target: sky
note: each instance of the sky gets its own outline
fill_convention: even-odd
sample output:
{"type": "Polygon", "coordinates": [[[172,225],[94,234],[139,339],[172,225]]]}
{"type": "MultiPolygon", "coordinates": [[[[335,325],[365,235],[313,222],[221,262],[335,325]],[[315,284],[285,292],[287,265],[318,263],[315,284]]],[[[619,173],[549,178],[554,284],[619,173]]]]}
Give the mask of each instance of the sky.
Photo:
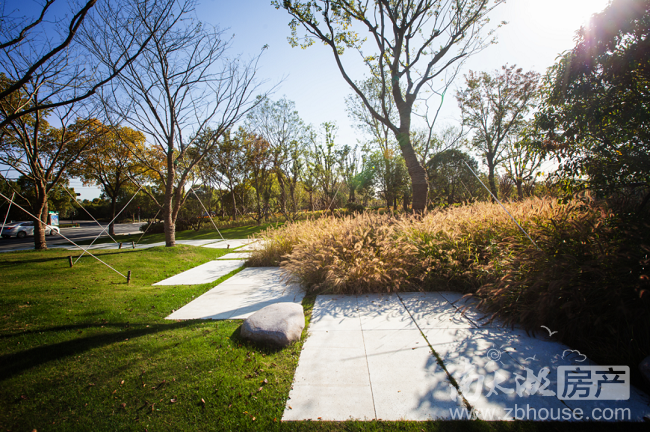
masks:
{"type": "MultiPolygon", "coordinates": [[[[276,10],[269,0],[200,0],[195,13],[201,20],[224,29],[224,35],[234,35],[230,55],[249,58],[258,54],[264,45],[268,45],[259,63],[259,77],[266,81],[267,89],[276,86],[272,99],[277,100],[284,96],[295,102],[298,113],[306,123],[317,126],[326,121],[333,121],[339,126],[337,143],[354,145],[361,137],[348,117],[344,98],[352,92],[341,76],[330,51],[323,45],[317,44],[307,49],[293,48],[288,43],[290,17],[285,10],[276,10]]],[[[588,22],[591,15],[601,11],[607,4],[608,0],[509,0],[491,12],[491,27],[504,20],[509,23],[496,31],[498,43],[471,57],[465,64],[458,77],[451,87],[452,92],[463,83],[462,75],[470,71],[493,71],[506,64],[515,64],[527,71],[532,70],[542,73],[555,62],[558,55],[574,46],[575,31],[588,22]]],[[[454,97],[446,97],[437,123],[438,127],[459,124],[460,112],[454,97]]],[[[84,200],[99,197],[99,189],[92,187],[83,187],[80,181],[74,179],[71,183],[84,200]]],[[[363,77],[363,69],[354,69],[353,76],[358,79],[363,77]]]]}
{"type": "MultiPolygon", "coordinates": [[[[197,9],[198,15],[207,22],[228,29],[227,34],[234,34],[232,51],[250,55],[257,54],[263,45],[268,44],[269,48],[263,55],[260,67],[261,76],[269,80],[269,84],[276,84],[284,78],[275,92],[273,99],[278,99],[284,96],[295,102],[298,112],[305,121],[315,126],[327,121],[335,121],[339,127],[339,142],[352,145],[359,137],[348,117],[345,108],[345,98],[352,91],[342,78],[329,48],[319,43],[307,49],[293,48],[288,43],[290,15],[285,11],[275,9],[268,0],[203,0],[197,9]]],[[[469,59],[450,90],[463,83],[462,75],[470,71],[494,71],[507,63],[542,73],[553,64],[560,53],[573,47],[576,29],[587,23],[591,15],[602,10],[607,4],[607,0],[510,0],[497,7],[490,16],[492,27],[503,20],[509,23],[497,30],[498,43],[491,46],[469,59]]],[[[461,116],[454,97],[446,97],[440,117],[441,123],[457,124],[461,116]]],[[[355,70],[357,78],[363,77],[364,70],[355,70]]]]}

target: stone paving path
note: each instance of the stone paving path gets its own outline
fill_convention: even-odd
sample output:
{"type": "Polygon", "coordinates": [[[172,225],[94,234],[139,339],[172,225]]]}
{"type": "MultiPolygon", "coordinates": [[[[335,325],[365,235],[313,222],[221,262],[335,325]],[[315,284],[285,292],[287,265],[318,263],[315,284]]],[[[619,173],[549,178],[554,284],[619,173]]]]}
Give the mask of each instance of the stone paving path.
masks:
{"type": "Polygon", "coordinates": [[[488,420],[499,420],[524,414],[507,410],[519,408],[528,409],[528,420],[538,420],[537,415],[553,416],[582,410],[586,419],[595,407],[601,410],[629,407],[632,421],[640,421],[650,413],[647,396],[632,388],[629,401],[562,401],[555,396],[547,396],[523,391],[529,369],[534,375],[527,383],[541,387],[540,372],[547,367],[548,390],[557,391],[557,371],[559,366],[594,363],[566,354],[567,347],[550,339],[530,337],[520,330],[499,328],[496,324],[481,326],[485,319],[475,308],[462,302],[458,293],[438,293],[406,293],[398,295],[318,296],[313,310],[309,336],[304,345],[282,420],[335,420],[359,419],[406,420],[452,419],[455,413],[462,415],[463,403],[450,383],[448,375],[431,352],[432,347],[448,371],[460,385],[467,400],[479,417],[488,420]],[[464,305],[469,308],[464,315],[459,312],[464,305]]]}
{"type": "Polygon", "coordinates": [[[218,260],[225,260],[236,259],[245,260],[251,257],[251,252],[235,252],[233,253],[229,253],[218,258],[218,260]]]}
{"type": "Polygon", "coordinates": [[[213,260],[171,277],[159,282],[152,284],[156,286],[163,285],[195,285],[213,282],[240,267],[244,266],[244,261],[226,260],[213,260]]]}
{"type": "MultiPolygon", "coordinates": [[[[220,240],[209,244],[203,245],[203,247],[212,248],[227,248],[229,245],[229,249],[241,248],[243,246],[245,246],[255,242],[255,240],[245,239],[227,239],[225,240],[220,240]]],[[[244,250],[240,249],[238,250],[244,250]]]]}
{"type": "MultiPolygon", "coordinates": [[[[282,272],[278,267],[259,268],[246,268],[168,316],[167,319],[178,319],[182,320],[195,319],[245,319],[253,313],[268,305],[280,302],[288,302],[301,303],[305,293],[298,284],[288,284],[282,281],[282,272]]],[[[241,261],[219,261],[225,263],[244,263],[241,261]]]]}

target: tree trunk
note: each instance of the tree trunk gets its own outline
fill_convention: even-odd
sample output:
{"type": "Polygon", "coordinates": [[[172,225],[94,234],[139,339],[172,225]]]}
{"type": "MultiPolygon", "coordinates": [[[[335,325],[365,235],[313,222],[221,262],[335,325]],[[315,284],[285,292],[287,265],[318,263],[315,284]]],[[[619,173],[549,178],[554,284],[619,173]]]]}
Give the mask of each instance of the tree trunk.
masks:
{"type": "Polygon", "coordinates": [[[232,203],[233,207],[233,212],[232,217],[233,215],[233,220],[235,221],[237,220],[236,207],[236,201],[234,187],[231,182],[230,186],[231,186],[232,203]]]}
{"type": "Polygon", "coordinates": [[[259,191],[259,187],[256,187],[257,209],[257,226],[261,225],[262,216],[262,212],[261,199],[259,191]]]}
{"type": "Polygon", "coordinates": [[[522,201],[523,199],[523,181],[519,178],[517,178],[516,183],[518,197],[519,201],[522,201]]]}
{"type": "Polygon", "coordinates": [[[286,193],[285,186],[284,177],[280,170],[281,169],[276,169],[276,176],[278,180],[278,183],[280,191],[280,205],[282,214],[286,216],[287,211],[286,208],[286,193]]]}
{"type": "Polygon", "coordinates": [[[350,202],[352,203],[356,201],[355,193],[355,189],[351,187],[350,188],[348,200],[348,202],[350,202]]]}
{"type": "Polygon", "coordinates": [[[35,211],[34,215],[40,219],[34,220],[34,242],[35,250],[47,250],[47,247],[45,235],[45,228],[44,223],[47,223],[48,207],[48,200],[46,190],[44,184],[37,184],[37,194],[36,205],[33,207],[35,211]]]}
{"type": "Polygon", "coordinates": [[[310,211],[312,212],[314,211],[313,194],[313,189],[310,189],[309,192],[309,197],[310,211]]]}
{"type": "Polygon", "coordinates": [[[399,90],[394,88],[393,91],[397,108],[400,116],[400,127],[395,135],[406,163],[412,186],[412,211],[418,213],[423,213],[426,209],[429,185],[426,170],[420,163],[414,150],[411,141],[410,130],[412,106],[414,99],[404,101],[399,94],[399,90]]]}
{"type": "Polygon", "coordinates": [[[402,127],[396,136],[410,176],[413,192],[412,210],[417,213],[421,213],[425,211],[427,202],[428,190],[428,182],[426,170],[422,167],[412,146],[410,135],[410,124],[406,127],[402,127]]]}
{"type": "Polygon", "coordinates": [[[490,190],[494,196],[498,199],[498,194],[496,185],[495,180],[495,169],[494,164],[493,164],[491,159],[487,158],[488,166],[488,181],[490,190]]]}
{"type": "MultiPolygon", "coordinates": [[[[165,239],[166,247],[171,247],[175,246],[175,221],[173,217],[173,199],[174,189],[173,185],[175,180],[175,168],[173,164],[173,154],[171,150],[167,156],[168,169],[167,170],[167,183],[165,189],[164,212],[163,216],[164,220],[165,239]]],[[[173,144],[168,147],[173,149],[173,144]]]]}
{"type": "Polygon", "coordinates": [[[116,194],[114,194],[111,198],[111,222],[109,226],[109,233],[111,236],[115,236],[114,225],[114,220],[116,213],[116,194]]]}

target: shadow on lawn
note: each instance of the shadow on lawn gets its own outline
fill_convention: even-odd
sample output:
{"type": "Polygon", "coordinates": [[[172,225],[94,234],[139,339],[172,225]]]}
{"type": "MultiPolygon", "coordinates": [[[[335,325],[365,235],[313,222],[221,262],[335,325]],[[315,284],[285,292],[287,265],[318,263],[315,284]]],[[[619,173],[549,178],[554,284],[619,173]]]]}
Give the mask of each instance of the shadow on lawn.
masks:
{"type": "MultiPolygon", "coordinates": [[[[48,362],[79,354],[95,348],[122,341],[161,332],[195,325],[201,321],[192,320],[167,324],[152,324],[147,328],[141,328],[91,336],[37,347],[16,353],[0,356],[0,382],[31,368],[39,366],[48,362]]],[[[87,324],[86,325],[72,326],[57,327],[57,329],[63,330],[79,328],[88,328],[87,324]]],[[[126,327],[130,325],[126,323],[116,323],[109,326],[126,327]]],[[[41,329],[40,332],[47,331],[50,329],[41,329]]]]}
{"type": "MultiPolygon", "coordinates": [[[[76,260],[83,251],[77,250],[72,251],[64,251],[68,253],[65,256],[61,255],[31,259],[9,260],[0,261],[0,269],[5,267],[9,268],[18,265],[22,265],[38,263],[43,263],[60,260],[67,265],[68,263],[68,255],[72,256],[73,260],[76,260]]],[[[89,251],[95,256],[118,255],[133,252],[141,252],[148,251],[156,248],[151,248],[147,249],[110,250],[110,249],[105,250],[99,249],[89,251]]],[[[88,258],[96,262],[94,258],[86,253],[83,255],[82,259],[88,258]]],[[[22,253],[28,252],[37,253],[41,253],[44,251],[35,251],[15,251],[22,253]]],[[[52,249],[48,249],[48,251],[63,252],[63,251],[52,249]]],[[[8,257],[11,258],[10,254],[8,257]]]]}

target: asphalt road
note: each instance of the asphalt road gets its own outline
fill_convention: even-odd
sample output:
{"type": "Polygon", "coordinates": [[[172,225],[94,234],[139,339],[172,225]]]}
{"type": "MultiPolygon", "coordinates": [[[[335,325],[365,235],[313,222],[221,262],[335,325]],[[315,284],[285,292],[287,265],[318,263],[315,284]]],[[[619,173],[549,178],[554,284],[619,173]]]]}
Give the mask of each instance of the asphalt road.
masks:
{"type": "MultiPolygon", "coordinates": [[[[102,230],[106,225],[99,226],[94,222],[78,222],[81,227],[69,228],[62,228],[60,233],[64,236],[75,242],[94,239],[102,230]]],[[[34,240],[33,236],[29,236],[22,239],[12,238],[6,239],[0,237],[0,252],[33,248],[34,244],[34,240]]],[[[128,223],[124,224],[115,224],[115,234],[130,234],[136,239],[140,236],[139,227],[143,223],[128,223]]],[[[57,235],[46,236],[47,245],[66,244],[71,244],[62,237],[57,235]]],[[[102,237],[107,237],[105,232],[102,237]]]]}

